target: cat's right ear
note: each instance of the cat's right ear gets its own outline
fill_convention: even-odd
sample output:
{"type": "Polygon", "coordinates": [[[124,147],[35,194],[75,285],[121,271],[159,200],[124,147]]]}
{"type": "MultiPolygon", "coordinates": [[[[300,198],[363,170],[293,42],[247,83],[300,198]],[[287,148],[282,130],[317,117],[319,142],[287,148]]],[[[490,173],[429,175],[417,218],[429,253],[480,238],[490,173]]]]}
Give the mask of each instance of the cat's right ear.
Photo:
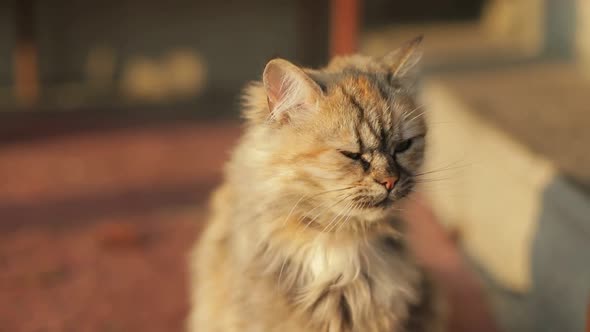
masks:
{"type": "Polygon", "coordinates": [[[422,56],[422,49],[421,44],[423,39],[423,35],[421,35],[407,42],[401,47],[385,56],[382,60],[386,65],[390,73],[395,77],[401,78],[411,76],[415,76],[419,62],[422,56]]]}
{"type": "Polygon", "coordinates": [[[283,59],[274,59],[266,64],[263,75],[263,83],[267,97],[269,109],[271,113],[271,119],[280,123],[285,123],[314,111],[316,107],[317,102],[321,95],[321,89],[304,71],[288,61],[283,59]]]}

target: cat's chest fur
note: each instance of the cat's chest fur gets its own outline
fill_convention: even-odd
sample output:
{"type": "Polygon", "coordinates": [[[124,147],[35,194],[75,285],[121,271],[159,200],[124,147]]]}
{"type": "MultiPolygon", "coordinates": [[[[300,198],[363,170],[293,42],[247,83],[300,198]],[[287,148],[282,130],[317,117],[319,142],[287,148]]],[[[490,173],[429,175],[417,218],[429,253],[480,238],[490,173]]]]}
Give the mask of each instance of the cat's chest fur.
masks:
{"type": "Polygon", "coordinates": [[[410,307],[419,300],[420,273],[397,240],[386,237],[377,237],[368,241],[350,241],[339,245],[328,240],[324,241],[320,239],[282,257],[275,257],[266,262],[275,267],[269,270],[274,284],[291,308],[299,314],[311,330],[328,331],[404,331],[404,326],[409,314],[410,307]]]}

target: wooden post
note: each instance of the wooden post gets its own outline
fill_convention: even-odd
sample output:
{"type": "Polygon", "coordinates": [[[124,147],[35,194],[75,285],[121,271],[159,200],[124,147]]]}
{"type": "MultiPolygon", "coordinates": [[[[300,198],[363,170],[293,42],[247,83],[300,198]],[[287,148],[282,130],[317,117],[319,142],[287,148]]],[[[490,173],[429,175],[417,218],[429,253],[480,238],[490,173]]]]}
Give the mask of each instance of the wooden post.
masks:
{"type": "Polygon", "coordinates": [[[358,45],[359,23],[360,19],[359,0],[331,0],[330,19],[330,54],[333,56],[353,53],[357,51],[358,45]]]}
{"type": "Polygon", "coordinates": [[[20,104],[24,106],[31,106],[35,104],[38,98],[39,90],[39,83],[37,57],[37,46],[35,40],[35,17],[34,13],[35,5],[35,0],[19,0],[15,2],[16,41],[14,52],[14,71],[15,93],[20,104]]]}

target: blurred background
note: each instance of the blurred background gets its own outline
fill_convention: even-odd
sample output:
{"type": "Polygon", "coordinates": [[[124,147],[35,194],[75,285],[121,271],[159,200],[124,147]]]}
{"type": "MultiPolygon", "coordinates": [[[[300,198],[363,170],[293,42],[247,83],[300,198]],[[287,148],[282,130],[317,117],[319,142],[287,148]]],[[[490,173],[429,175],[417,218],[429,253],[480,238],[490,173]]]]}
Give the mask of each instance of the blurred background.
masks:
{"type": "Polygon", "coordinates": [[[0,331],[102,331],[182,331],[188,308],[187,254],[204,223],[208,194],[220,180],[222,165],[240,133],[239,94],[246,81],[258,79],[266,62],[277,55],[304,66],[322,66],[334,55],[358,52],[379,56],[420,34],[425,34],[425,86],[423,98],[429,109],[430,157],[426,166],[434,175],[406,209],[411,240],[418,257],[442,282],[451,300],[451,331],[590,331],[590,12],[589,0],[247,0],[183,0],[55,1],[16,0],[0,2],[0,331]]]}

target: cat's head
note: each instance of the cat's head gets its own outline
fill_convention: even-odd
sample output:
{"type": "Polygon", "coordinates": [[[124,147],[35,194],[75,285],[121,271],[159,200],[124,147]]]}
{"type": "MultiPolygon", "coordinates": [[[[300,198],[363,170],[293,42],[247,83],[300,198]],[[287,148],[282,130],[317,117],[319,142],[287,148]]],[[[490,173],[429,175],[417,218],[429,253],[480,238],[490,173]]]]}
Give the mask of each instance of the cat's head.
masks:
{"type": "Polygon", "coordinates": [[[252,127],[265,127],[263,137],[265,148],[270,150],[268,163],[270,182],[282,192],[291,193],[293,197],[302,197],[302,207],[315,209],[310,217],[322,212],[338,213],[343,217],[351,215],[380,216],[411,192],[423,159],[426,129],[421,105],[416,101],[414,70],[421,54],[419,47],[421,38],[417,38],[399,49],[381,58],[353,56],[334,59],[325,69],[313,70],[300,68],[285,60],[275,59],[267,63],[263,76],[263,84],[258,86],[260,93],[264,92],[265,104],[249,108],[246,114],[252,127]]]}

